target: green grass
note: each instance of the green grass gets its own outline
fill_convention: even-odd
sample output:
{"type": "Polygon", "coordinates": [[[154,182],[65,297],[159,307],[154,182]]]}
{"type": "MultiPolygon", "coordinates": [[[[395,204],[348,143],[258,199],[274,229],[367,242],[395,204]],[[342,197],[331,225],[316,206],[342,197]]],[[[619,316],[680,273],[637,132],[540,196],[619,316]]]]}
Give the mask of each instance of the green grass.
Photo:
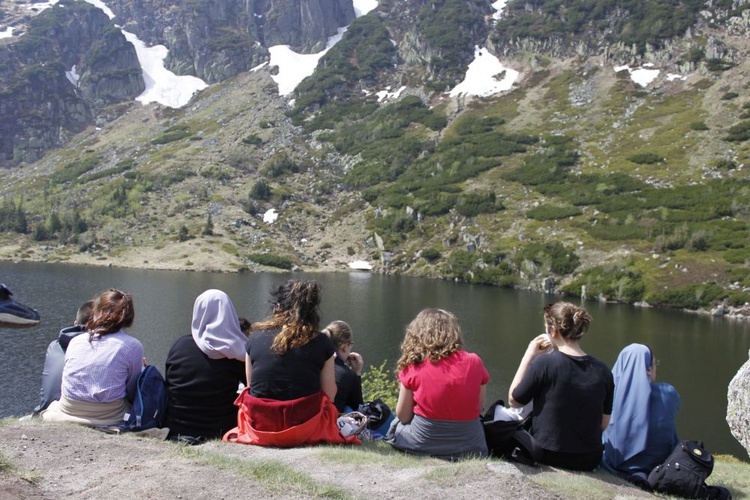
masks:
{"type": "Polygon", "coordinates": [[[291,492],[323,498],[342,499],[350,499],[350,495],[336,486],[318,482],[307,475],[278,460],[248,460],[211,451],[205,451],[199,448],[181,445],[174,445],[173,450],[178,456],[195,460],[203,464],[232,472],[241,476],[258,481],[263,486],[271,490],[282,494],[291,492]]]}

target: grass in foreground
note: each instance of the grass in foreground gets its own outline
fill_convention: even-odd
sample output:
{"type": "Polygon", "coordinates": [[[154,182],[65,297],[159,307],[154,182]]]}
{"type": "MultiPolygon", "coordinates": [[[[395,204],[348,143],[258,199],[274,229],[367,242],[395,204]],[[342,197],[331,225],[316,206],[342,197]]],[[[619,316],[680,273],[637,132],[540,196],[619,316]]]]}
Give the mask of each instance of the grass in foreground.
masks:
{"type": "Polygon", "coordinates": [[[343,490],[333,485],[319,483],[309,476],[296,470],[280,461],[272,460],[246,460],[235,457],[225,456],[216,452],[202,450],[198,447],[175,445],[175,452],[182,457],[198,461],[203,464],[232,472],[244,477],[258,481],[263,486],[271,490],[279,492],[293,492],[325,498],[342,499],[349,499],[350,495],[343,490]]]}
{"type": "Polygon", "coordinates": [[[41,475],[32,472],[19,469],[13,461],[4,453],[0,450],[0,473],[7,473],[18,477],[31,484],[35,485],[39,483],[41,479],[41,475]]]}

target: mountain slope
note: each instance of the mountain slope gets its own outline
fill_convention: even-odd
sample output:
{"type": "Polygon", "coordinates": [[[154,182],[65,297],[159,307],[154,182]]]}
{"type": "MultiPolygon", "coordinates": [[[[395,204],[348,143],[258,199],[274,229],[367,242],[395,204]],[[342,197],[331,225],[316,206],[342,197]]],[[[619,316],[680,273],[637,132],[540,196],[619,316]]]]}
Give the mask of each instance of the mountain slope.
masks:
{"type": "Polygon", "coordinates": [[[746,85],[750,4],[715,2],[711,10],[688,4],[683,18],[659,17],[671,4],[665,1],[638,17],[614,1],[570,3],[563,11],[560,2],[510,3],[498,22],[488,2],[448,0],[383,2],[373,12],[352,22],[341,41],[323,56],[315,73],[296,88],[292,103],[278,96],[270,68],[238,73],[198,94],[187,108],[176,110],[130,104],[124,114],[97,130],[90,127],[67,146],[30,165],[3,172],[3,258],[84,261],[151,267],[234,270],[267,265],[308,269],[342,269],[352,260],[367,260],[383,271],[561,291],[605,299],[694,308],[724,303],[738,305],[750,300],[750,255],[748,159],[750,91],[746,85]],[[475,56],[474,45],[486,45],[520,75],[512,91],[485,98],[448,95],[475,56]],[[677,33],[654,29],[657,20],[680,28],[677,33]],[[268,209],[278,210],[277,222],[262,221],[268,209]]]}

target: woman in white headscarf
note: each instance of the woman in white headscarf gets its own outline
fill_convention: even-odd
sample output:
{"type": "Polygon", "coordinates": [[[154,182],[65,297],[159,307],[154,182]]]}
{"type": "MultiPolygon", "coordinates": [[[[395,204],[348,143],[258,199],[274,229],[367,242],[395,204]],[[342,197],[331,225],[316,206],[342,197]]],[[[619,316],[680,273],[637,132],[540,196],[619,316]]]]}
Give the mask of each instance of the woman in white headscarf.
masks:
{"type": "Polygon", "coordinates": [[[212,289],[204,292],[195,299],[192,322],[192,334],[177,339],[171,348],[166,361],[166,380],[169,393],[169,402],[166,425],[170,430],[169,438],[191,441],[221,437],[223,433],[237,425],[237,409],[234,405],[239,385],[245,378],[245,348],[246,337],[240,329],[239,319],[231,300],[223,291],[212,289]]]}

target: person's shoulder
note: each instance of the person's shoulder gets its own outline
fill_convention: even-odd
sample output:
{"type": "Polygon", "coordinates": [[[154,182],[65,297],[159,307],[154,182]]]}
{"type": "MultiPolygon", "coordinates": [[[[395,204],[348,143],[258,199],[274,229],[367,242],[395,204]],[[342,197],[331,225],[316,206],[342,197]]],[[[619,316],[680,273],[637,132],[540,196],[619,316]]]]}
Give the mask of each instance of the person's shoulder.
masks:
{"type": "Polygon", "coordinates": [[[196,346],[195,341],[191,335],[183,335],[175,340],[170,348],[170,352],[181,349],[187,347],[191,347],[191,344],[196,346]]]}
{"type": "Polygon", "coordinates": [[[483,365],[483,362],[480,356],[476,353],[463,350],[459,350],[454,353],[454,355],[458,359],[467,363],[478,365],[483,365]]]}
{"type": "Polygon", "coordinates": [[[679,393],[677,391],[675,387],[668,383],[664,382],[652,382],[652,392],[657,392],[667,397],[675,397],[673,396],[679,397],[679,393]]]}

